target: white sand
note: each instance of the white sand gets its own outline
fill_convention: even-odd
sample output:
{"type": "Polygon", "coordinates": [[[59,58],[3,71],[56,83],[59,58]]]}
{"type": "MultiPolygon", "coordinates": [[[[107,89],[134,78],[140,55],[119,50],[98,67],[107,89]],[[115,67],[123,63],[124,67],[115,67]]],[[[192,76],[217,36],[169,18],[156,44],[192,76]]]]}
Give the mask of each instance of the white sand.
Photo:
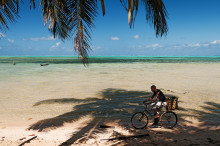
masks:
{"type": "MultiPolygon", "coordinates": [[[[185,110],[175,111],[181,116],[185,126],[195,125],[192,121],[202,122],[206,125],[219,126],[220,120],[219,114],[220,96],[220,63],[204,64],[199,63],[193,64],[184,64],[142,63],[135,63],[133,64],[105,64],[101,65],[91,64],[89,68],[85,68],[80,65],[73,66],[71,65],[51,65],[45,70],[36,69],[35,66],[30,67],[30,72],[19,72],[17,69],[12,75],[7,78],[1,78],[0,87],[0,138],[2,138],[0,145],[17,145],[20,138],[24,137],[28,138],[28,135],[33,134],[39,136],[29,144],[42,145],[49,141],[48,145],[58,145],[66,140],[83,125],[83,120],[76,124],[76,122],[66,123],[62,126],[56,129],[51,130],[47,132],[38,132],[34,130],[29,131],[25,130],[31,125],[41,120],[55,117],[68,112],[74,111],[76,106],[82,104],[81,102],[73,103],[73,102],[45,104],[34,106],[33,105],[40,101],[51,99],[78,98],[76,99],[95,98],[104,98],[98,93],[110,88],[119,89],[123,89],[127,91],[150,92],[149,88],[153,83],[166,94],[171,94],[179,97],[179,106],[185,110]],[[198,117],[192,119],[188,118],[194,115],[198,117]]],[[[107,134],[101,133],[100,138],[104,134],[107,139],[112,132],[110,129],[107,134]]],[[[204,129],[211,134],[212,132],[208,129],[204,129]]],[[[184,127],[182,131],[187,131],[187,128],[184,127]]],[[[94,139],[89,142],[96,143],[94,139]]],[[[123,129],[118,133],[124,133],[123,129]]]]}

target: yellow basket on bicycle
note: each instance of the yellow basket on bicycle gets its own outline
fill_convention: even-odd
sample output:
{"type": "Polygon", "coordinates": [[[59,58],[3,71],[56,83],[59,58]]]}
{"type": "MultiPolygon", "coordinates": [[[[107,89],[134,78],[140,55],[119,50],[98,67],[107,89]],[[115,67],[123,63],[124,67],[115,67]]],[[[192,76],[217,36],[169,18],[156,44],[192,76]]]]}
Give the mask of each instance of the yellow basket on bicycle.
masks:
{"type": "Polygon", "coordinates": [[[166,99],[167,105],[167,110],[174,110],[178,108],[178,98],[176,97],[170,97],[166,99]]]}

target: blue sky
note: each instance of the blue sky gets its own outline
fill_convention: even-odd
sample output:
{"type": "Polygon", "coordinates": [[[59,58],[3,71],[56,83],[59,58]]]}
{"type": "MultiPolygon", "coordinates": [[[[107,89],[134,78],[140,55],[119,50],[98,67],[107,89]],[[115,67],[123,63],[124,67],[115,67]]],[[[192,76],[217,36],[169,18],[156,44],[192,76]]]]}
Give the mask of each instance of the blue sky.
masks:
{"type": "MultiPolygon", "coordinates": [[[[164,0],[169,16],[168,23],[169,30],[167,36],[160,38],[156,38],[155,32],[152,25],[146,23],[144,7],[142,6],[139,10],[135,22],[134,28],[130,29],[128,22],[128,15],[118,0],[106,0],[106,14],[103,18],[101,11],[101,8],[99,4],[99,13],[95,21],[95,29],[93,30],[91,43],[93,51],[89,53],[92,56],[220,56],[220,8],[219,10],[220,0],[214,0],[210,1],[206,0],[164,0]]],[[[24,56],[28,55],[33,56],[50,56],[54,55],[61,56],[65,55],[70,56],[75,55],[73,45],[73,39],[63,41],[53,38],[51,34],[43,24],[41,9],[37,7],[35,10],[30,10],[28,2],[21,6],[19,15],[20,15],[16,23],[9,25],[10,29],[5,32],[0,32],[0,56],[24,56]]]]}

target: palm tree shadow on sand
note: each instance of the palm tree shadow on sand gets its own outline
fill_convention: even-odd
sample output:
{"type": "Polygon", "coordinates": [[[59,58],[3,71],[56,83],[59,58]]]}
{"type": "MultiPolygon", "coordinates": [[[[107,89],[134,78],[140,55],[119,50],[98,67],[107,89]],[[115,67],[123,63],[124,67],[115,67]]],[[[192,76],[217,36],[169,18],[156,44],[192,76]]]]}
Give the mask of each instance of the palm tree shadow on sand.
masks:
{"type": "Polygon", "coordinates": [[[195,117],[196,117],[200,120],[198,121],[203,121],[203,125],[218,125],[216,124],[220,125],[220,104],[218,103],[212,102],[208,102],[208,101],[203,104],[206,104],[201,106],[204,110],[202,111],[194,109],[190,109],[193,111],[195,117]]]}
{"type": "MultiPolygon", "coordinates": [[[[132,131],[129,125],[131,116],[134,112],[143,110],[144,106],[141,102],[153,94],[151,92],[139,91],[129,91],[122,89],[115,89],[109,88],[100,92],[99,94],[102,98],[92,98],[78,99],[74,98],[52,99],[40,101],[34,104],[34,106],[39,106],[45,104],[53,104],[57,103],[60,104],[64,104],[79,103],[78,105],[74,106],[72,111],[63,114],[52,118],[41,120],[31,125],[29,129],[41,131],[54,129],[62,126],[66,123],[71,123],[87,115],[92,115],[93,120],[88,123],[85,127],[83,127],[77,132],[73,131],[69,139],[68,139],[60,145],[71,145],[77,141],[81,142],[85,142],[90,137],[88,133],[95,129],[95,134],[101,132],[105,132],[105,130],[100,130],[97,123],[101,124],[100,120],[105,123],[117,123],[122,127],[128,130],[132,131]],[[146,97],[139,97],[144,96],[146,97]]],[[[205,125],[210,123],[209,119],[214,117],[216,122],[217,120],[219,124],[220,117],[219,116],[219,110],[220,104],[212,102],[207,102],[201,107],[207,110],[207,112],[190,109],[185,109],[181,107],[175,112],[177,113],[179,120],[183,121],[185,120],[181,117],[188,116],[188,110],[192,110],[199,120],[199,121],[203,121],[205,125]]],[[[177,135],[186,134],[190,136],[186,140],[190,139],[192,137],[192,133],[185,127],[180,127],[175,130],[182,129],[182,132],[173,133],[168,131],[163,133],[164,137],[159,136],[161,137],[157,144],[161,142],[166,142],[171,139],[169,135],[177,135]]],[[[220,142],[209,137],[203,141],[208,143],[215,144],[220,142]]],[[[185,139],[172,138],[174,144],[176,144],[176,141],[183,140],[185,143],[185,139]]],[[[151,135],[151,142],[154,138],[158,140],[158,135],[151,135]]],[[[191,127],[191,131],[198,131],[198,127],[191,127]]],[[[209,130],[205,132],[219,132],[219,130],[209,130]]],[[[135,142],[141,144],[138,139],[133,139],[132,142],[135,142]]],[[[125,141],[124,140],[124,144],[130,144],[131,141],[125,141]]],[[[168,97],[172,97],[174,95],[165,95],[168,97]]],[[[155,142],[149,144],[156,144],[155,142]]],[[[143,144],[146,144],[146,140],[143,144]]],[[[190,141],[187,141],[190,145],[190,141]]]]}
{"type": "MultiPolygon", "coordinates": [[[[137,91],[129,91],[122,89],[115,89],[109,88],[100,92],[99,95],[103,98],[95,98],[77,99],[73,98],[53,99],[46,100],[40,101],[34,104],[34,106],[39,106],[43,104],[52,104],[57,103],[61,104],[70,103],[81,103],[78,105],[74,106],[73,111],[68,112],[58,116],[52,118],[41,120],[31,125],[28,129],[36,130],[40,131],[49,130],[60,127],[64,125],[64,123],[70,123],[75,121],[82,117],[87,115],[91,115],[95,118],[89,124],[76,133],[72,135],[72,137],[64,143],[68,145],[74,143],[78,138],[91,130],[98,121],[107,122],[113,122],[117,121],[117,123],[122,124],[123,127],[128,127],[131,117],[134,112],[143,110],[144,106],[142,103],[146,98],[151,96],[153,92],[137,91]],[[146,97],[139,97],[144,96],[146,97]]],[[[168,98],[174,95],[166,95],[168,98]]]]}

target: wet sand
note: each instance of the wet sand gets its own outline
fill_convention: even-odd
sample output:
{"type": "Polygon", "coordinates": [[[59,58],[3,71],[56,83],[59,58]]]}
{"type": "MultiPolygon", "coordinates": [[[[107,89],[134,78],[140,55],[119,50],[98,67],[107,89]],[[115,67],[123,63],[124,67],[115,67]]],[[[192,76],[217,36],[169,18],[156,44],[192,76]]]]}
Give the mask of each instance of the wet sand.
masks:
{"type": "Polygon", "coordinates": [[[220,89],[220,63],[190,63],[186,64],[168,63],[149,63],[113,64],[91,64],[87,69],[80,65],[50,65],[45,68],[41,68],[36,64],[27,65],[23,64],[8,67],[6,66],[1,66],[0,85],[0,113],[0,136],[1,140],[0,145],[17,145],[31,137],[32,133],[38,137],[31,141],[29,145],[59,145],[65,142],[72,140],[72,144],[80,144],[74,140],[78,132],[78,138],[87,137],[86,139],[82,140],[84,144],[100,145],[105,144],[109,145],[116,144],[123,145],[148,143],[154,145],[154,143],[160,144],[158,138],[162,136],[163,142],[173,144],[177,143],[185,145],[192,144],[206,144],[215,145],[220,143],[216,137],[219,133],[220,113],[220,89]],[[133,112],[144,109],[140,102],[145,99],[137,97],[145,95],[149,97],[151,94],[149,87],[154,84],[164,92],[168,96],[175,96],[179,97],[179,110],[174,111],[179,115],[179,126],[172,130],[166,130],[162,128],[139,131],[133,130],[129,122],[133,112]],[[111,142],[103,140],[114,136],[114,132],[124,135],[134,135],[138,134],[149,133],[151,138],[111,142]],[[101,119],[102,123],[109,123],[115,126],[115,129],[100,130],[99,125],[93,129],[96,121],[101,119]],[[162,131],[162,134],[154,134],[155,131],[162,131]],[[197,135],[194,139],[190,135],[197,135]],[[84,131],[79,134],[80,130],[84,131]],[[183,137],[187,137],[185,141],[183,137]]]}

